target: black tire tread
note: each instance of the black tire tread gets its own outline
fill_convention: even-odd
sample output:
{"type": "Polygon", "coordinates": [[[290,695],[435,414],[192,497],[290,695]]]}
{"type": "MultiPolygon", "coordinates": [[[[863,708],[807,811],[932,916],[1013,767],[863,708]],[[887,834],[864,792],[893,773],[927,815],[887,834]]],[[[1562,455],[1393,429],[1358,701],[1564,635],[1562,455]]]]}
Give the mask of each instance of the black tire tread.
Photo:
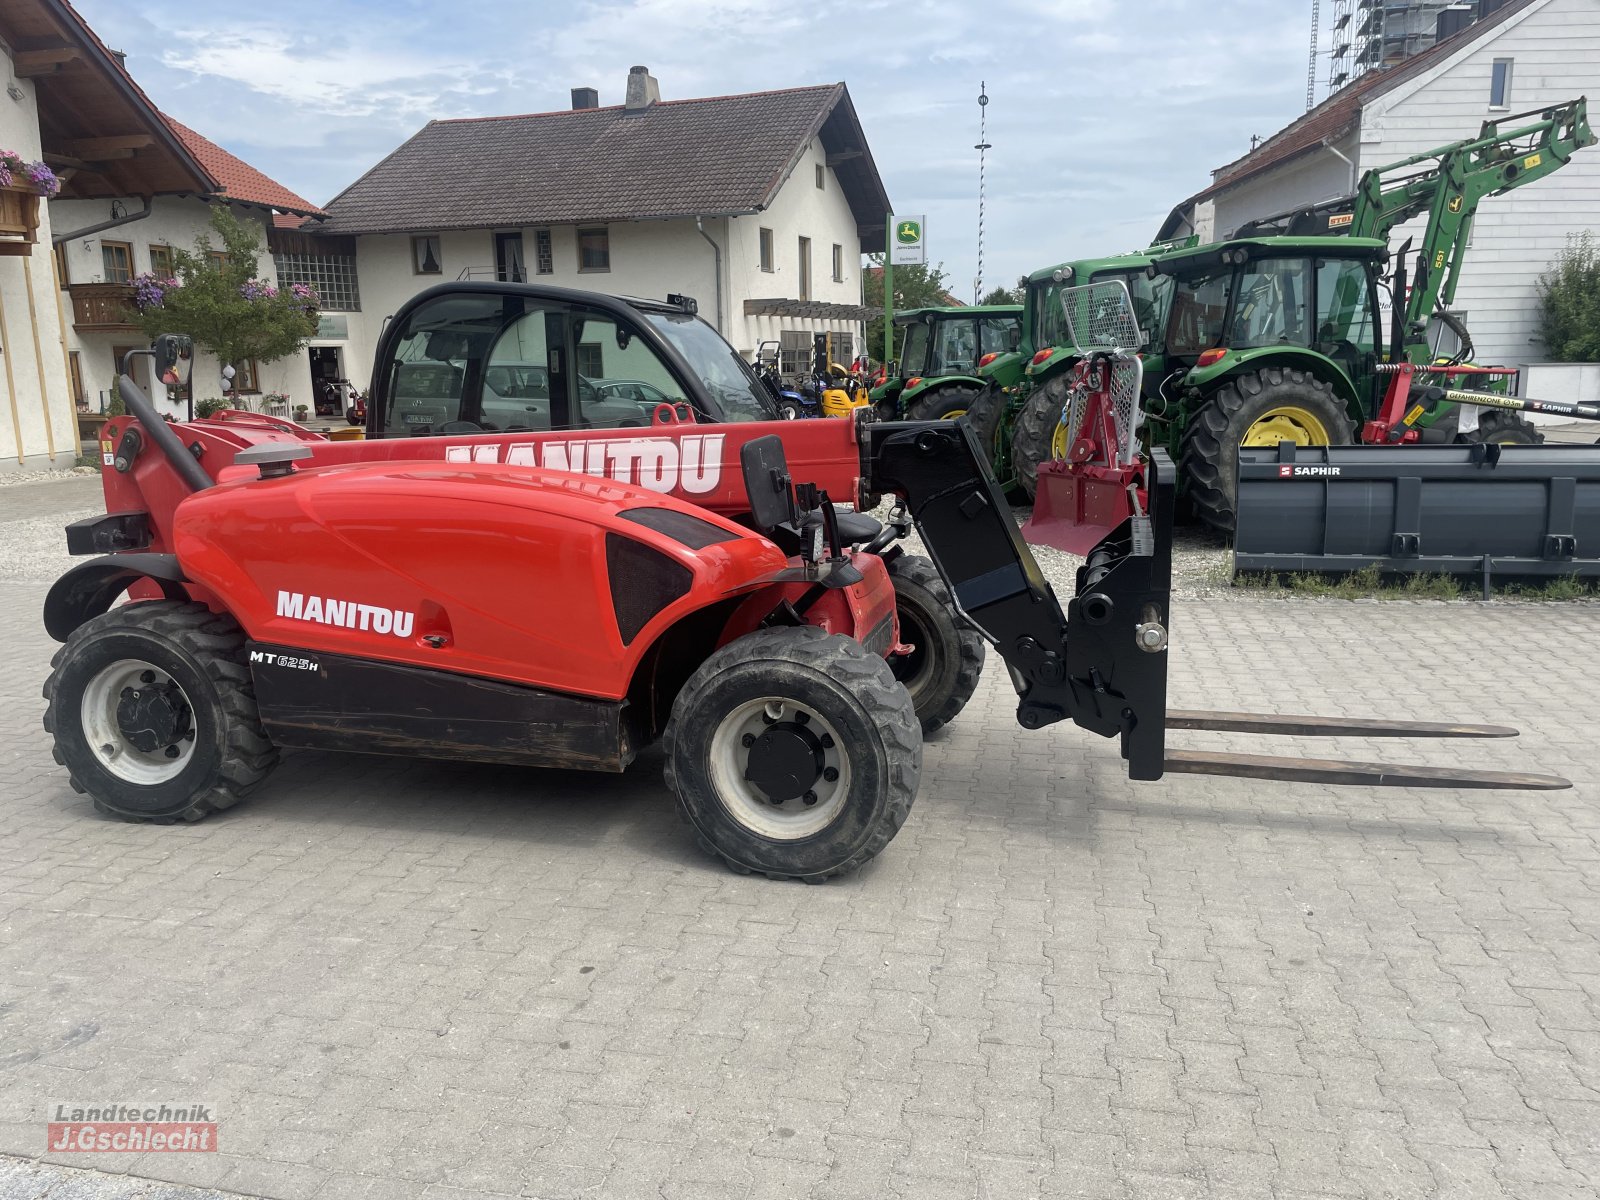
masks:
{"type": "Polygon", "coordinates": [[[1209,398],[1190,418],[1182,440],[1179,467],[1193,510],[1209,527],[1231,536],[1236,526],[1236,498],[1233,493],[1232,470],[1225,462],[1230,438],[1235,455],[1250,421],[1245,419],[1246,410],[1275,407],[1270,394],[1280,390],[1294,390],[1293,403],[1321,408],[1320,416],[1329,427],[1333,445],[1347,445],[1354,441],[1354,428],[1342,401],[1337,398],[1330,383],[1310,373],[1292,368],[1268,366],[1258,371],[1235,375],[1209,398]]]}
{"type": "Polygon", "coordinates": [[[953,597],[930,559],[916,555],[903,554],[888,563],[887,568],[892,580],[908,580],[927,590],[948,612],[959,642],[959,667],[955,686],[936,710],[919,716],[924,737],[952,721],[964,708],[976,690],[986,658],[986,644],[983,638],[958,615],[953,597]]]}
{"type": "Polygon", "coordinates": [[[880,853],[903,825],[915,800],[920,778],[923,742],[908,693],[893,675],[884,659],[870,654],[855,641],[829,634],[815,626],[760,629],[726,645],[708,657],[679,694],[664,733],[665,781],[673,794],[680,818],[690,825],[701,848],[739,874],[752,874],[752,868],[728,856],[698,830],[682,797],[676,769],[676,743],[681,734],[679,712],[693,707],[696,697],[724,669],[751,660],[781,660],[824,671],[850,691],[882,732],[889,755],[887,817],[849,858],[825,872],[803,875],[763,872],[770,880],[799,879],[812,884],[852,872],[880,853]]]}
{"type": "MultiPolygon", "coordinates": [[[[194,796],[186,809],[166,816],[132,814],[112,809],[90,794],[84,783],[69,772],[69,782],[76,793],[89,794],[97,811],[133,823],[173,824],[179,821],[193,822],[237,804],[260,785],[278,763],[279,753],[260,722],[251,676],[245,658],[245,635],[232,616],[216,613],[198,602],[144,601],[114,608],[77,628],[52,658],[52,671],[42,690],[47,703],[43,719],[44,729],[54,737],[57,733],[56,689],[58,668],[91,634],[108,629],[129,629],[156,634],[181,647],[216,685],[224,716],[225,747],[217,781],[194,796]]],[[[58,743],[51,747],[56,763],[66,766],[58,743]]]]}
{"type": "Polygon", "coordinates": [[[1012,441],[1012,466],[1018,484],[1030,500],[1036,495],[1038,465],[1050,458],[1050,445],[1055,427],[1059,424],[1070,391],[1068,371],[1062,371],[1033,392],[1018,415],[1012,441]]]}
{"type": "Polygon", "coordinates": [[[968,411],[984,390],[963,382],[935,386],[920,394],[908,410],[908,420],[930,420],[949,419],[945,415],[949,408],[957,406],[955,402],[964,402],[964,406],[968,411]]]}
{"type": "Polygon", "coordinates": [[[1516,437],[1514,444],[1542,445],[1545,439],[1543,433],[1529,420],[1520,413],[1508,411],[1488,410],[1481,413],[1478,429],[1459,436],[1462,441],[1469,443],[1498,442],[1501,436],[1510,433],[1516,437]]]}

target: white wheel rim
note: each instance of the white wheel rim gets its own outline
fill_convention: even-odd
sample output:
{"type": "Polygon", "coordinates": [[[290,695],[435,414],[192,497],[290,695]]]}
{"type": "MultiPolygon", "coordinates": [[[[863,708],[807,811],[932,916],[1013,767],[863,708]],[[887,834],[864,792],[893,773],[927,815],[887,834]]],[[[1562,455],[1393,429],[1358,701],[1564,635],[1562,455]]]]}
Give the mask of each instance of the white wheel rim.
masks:
{"type": "Polygon", "coordinates": [[[719,799],[737,821],[748,830],[775,841],[792,841],[812,836],[831,824],[845,805],[851,782],[850,763],[837,729],[815,709],[786,698],[763,697],[743,703],[727,714],[713,731],[710,748],[710,777],[719,799]],[[818,777],[811,790],[816,802],[809,804],[799,797],[776,803],[745,776],[749,755],[745,737],[758,737],[771,726],[780,723],[801,724],[819,743],[824,772],[836,771],[836,778],[818,777]]]}
{"type": "Polygon", "coordinates": [[[168,673],[150,663],[135,659],[123,659],[109,665],[96,674],[84,688],[80,708],[82,731],[90,751],[105,770],[127,782],[146,787],[166,783],[180,774],[192,758],[196,742],[192,702],[168,673]],[[168,689],[174,699],[180,701],[189,714],[189,730],[170,743],[142,751],[124,731],[117,711],[127,693],[138,693],[151,688],[168,689]]]}

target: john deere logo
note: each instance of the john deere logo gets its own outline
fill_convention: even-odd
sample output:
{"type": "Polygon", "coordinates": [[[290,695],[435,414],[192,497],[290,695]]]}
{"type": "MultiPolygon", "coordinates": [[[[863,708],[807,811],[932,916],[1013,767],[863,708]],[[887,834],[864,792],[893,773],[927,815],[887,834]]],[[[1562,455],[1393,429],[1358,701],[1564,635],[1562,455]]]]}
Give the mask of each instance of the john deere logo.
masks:
{"type": "Polygon", "coordinates": [[[922,229],[919,222],[910,220],[901,220],[896,227],[896,240],[903,245],[914,245],[921,241],[922,235],[922,229]]]}
{"type": "Polygon", "coordinates": [[[1451,214],[1457,214],[1462,210],[1463,202],[1463,198],[1458,195],[1452,197],[1448,203],[1448,209],[1451,214]]]}

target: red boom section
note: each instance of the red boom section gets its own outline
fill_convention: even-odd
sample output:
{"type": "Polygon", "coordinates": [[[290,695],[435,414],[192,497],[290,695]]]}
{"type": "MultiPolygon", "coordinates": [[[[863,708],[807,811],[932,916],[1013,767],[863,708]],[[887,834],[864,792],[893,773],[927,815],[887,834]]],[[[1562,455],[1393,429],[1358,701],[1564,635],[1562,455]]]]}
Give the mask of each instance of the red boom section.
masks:
{"type": "MultiPolygon", "coordinates": [[[[789,563],[773,542],[694,506],[634,485],[530,467],[434,462],[357,464],[260,480],[252,468],[236,467],[220,485],[191,495],[176,508],[172,541],[184,570],[257,640],[318,651],[402,663],[614,700],[623,699],[643,654],[660,634],[688,613],[764,590],[776,598],[782,587],[768,581],[789,563]],[[667,509],[711,525],[728,537],[696,548],[624,515],[644,508],[667,509]],[[635,629],[623,630],[641,611],[649,616],[635,629]]],[[[370,443],[373,448],[429,448],[450,438],[370,443]]]]}
{"type": "MultiPolygon", "coordinates": [[[[862,482],[855,420],[715,424],[667,421],[647,428],[480,434],[334,442],[259,417],[201,421],[176,427],[183,444],[200,447],[200,463],[215,480],[240,450],[269,441],[308,445],[314,452],[306,467],[402,462],[501,463],[509,466],[569,472],[630,484],[730,517],[746,513],[748,505],[739,463],[740,448],[748,441],[774,432],[782,436],[790,470],[796,482],[815,483],[839,503],[859,503],[862,482]]],[[[107,512],[149,512],[155,539],[151,549],[165,550],[173,512],[189,492],[147,438],[129,474],[103,467],[107,512]]],[[[135,420],[117,417],[102,433],[102,451],[110,456],[135,420]]]]}

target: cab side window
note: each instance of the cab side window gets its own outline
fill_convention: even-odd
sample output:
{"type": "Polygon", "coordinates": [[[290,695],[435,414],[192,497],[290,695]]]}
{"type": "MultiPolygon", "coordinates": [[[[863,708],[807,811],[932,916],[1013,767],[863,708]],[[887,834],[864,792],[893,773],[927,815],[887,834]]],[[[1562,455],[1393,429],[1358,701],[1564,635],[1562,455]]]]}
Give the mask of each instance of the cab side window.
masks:
{"type": "Polygon", "coordinates": [[[576,375],[578,426],[592,428],[649,427],[656,405],[688,403],[685,390],[653,349],[628,325],[605,313],[574,309],[570,321],[576,375]]]}
{"type": "Polygon", "coordinates": [[[554,406],[549,354],[550,314],[541,308],[531,307],[502,327],[487,357],[479,391],[478,422],[485,430],[510,431],[522,430],[547,431],[558,426],[560,406],[554,406]]]}

